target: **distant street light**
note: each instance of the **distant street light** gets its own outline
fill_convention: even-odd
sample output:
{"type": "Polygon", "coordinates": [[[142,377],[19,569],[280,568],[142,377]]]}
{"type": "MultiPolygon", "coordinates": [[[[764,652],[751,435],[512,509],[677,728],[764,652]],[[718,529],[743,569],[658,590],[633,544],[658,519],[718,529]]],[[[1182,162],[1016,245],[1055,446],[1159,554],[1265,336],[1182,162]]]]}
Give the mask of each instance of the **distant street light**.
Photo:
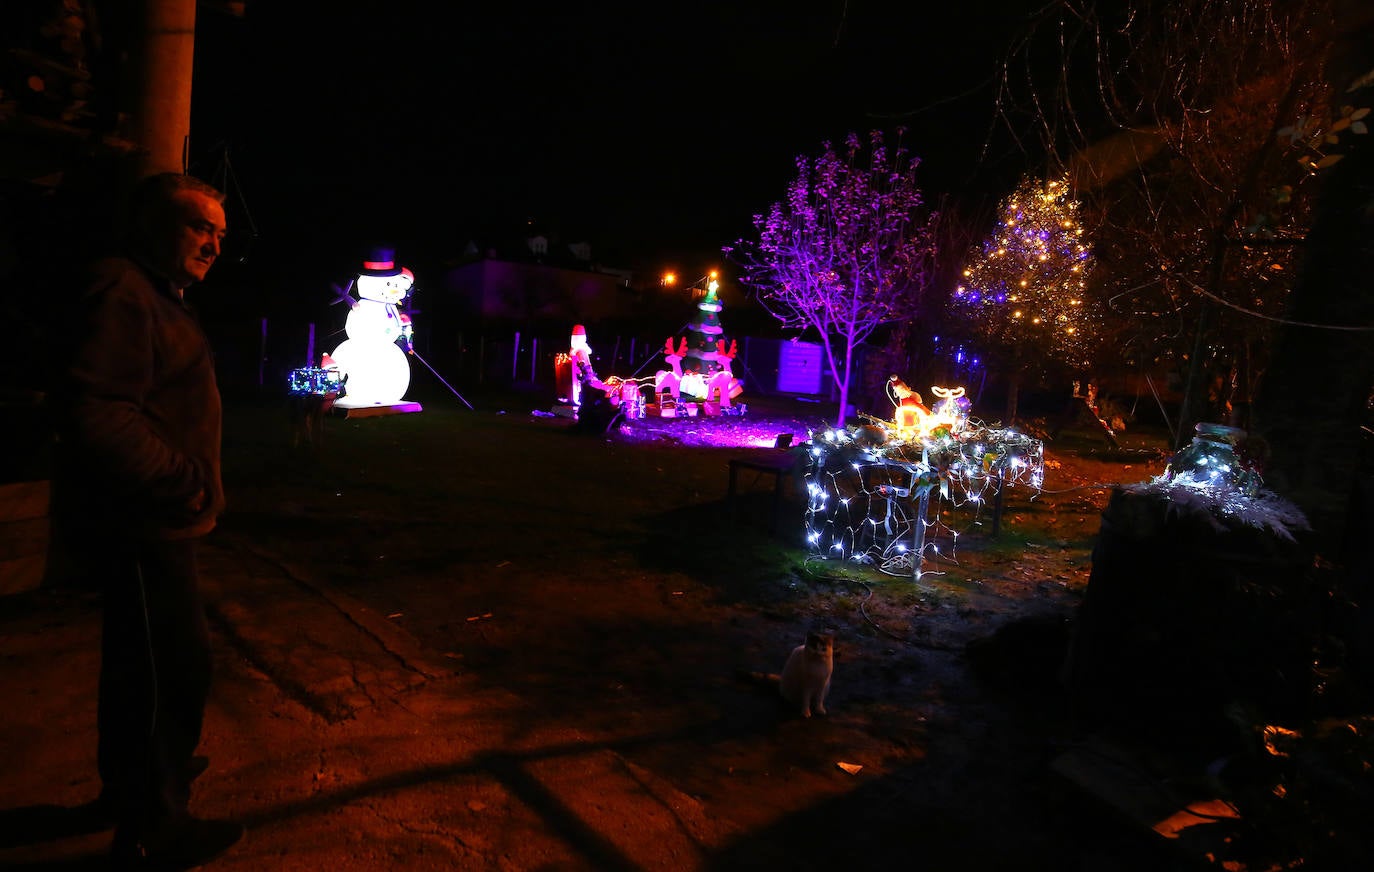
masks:
{"type": "Polygon", "coordinates": [[[693,297],[703,296],[707,293],[716,291],[719,286],[718,275],[718,271],[713,269],[699,278],[688,287],[693,293],[693,297]]]}

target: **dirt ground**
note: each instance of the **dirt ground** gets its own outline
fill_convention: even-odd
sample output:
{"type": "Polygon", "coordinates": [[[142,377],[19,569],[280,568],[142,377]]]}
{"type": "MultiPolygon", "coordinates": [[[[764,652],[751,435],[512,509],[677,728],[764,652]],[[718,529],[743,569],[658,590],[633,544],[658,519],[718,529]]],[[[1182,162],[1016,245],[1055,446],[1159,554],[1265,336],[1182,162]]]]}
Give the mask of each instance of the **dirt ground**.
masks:
{"type": "MultiPolygon", "coordinates": [[[[327,420],[323,444],[313,451],[287,447],[285,412],[272,403],[238,403],[227,416],[226,467],[231,503],[219,536],[289,560],[370,606],[479,681],[515,692],[579,735],[613,737],[619,754],[695,799],[704,814],[745,835],[717,859],[720,868],[870,868],[907,855],[926,868],[1156,870],[1182,863],[1051,771],[1052,758],[1089,732],[1058,682],[1073,616],[1089,580],[1094,536],[1112,484],[1141,482],[1163,470],[1161,435],[1125,433],[1128,454],[1115,453],[1088,428],[1071,428],[1047,444],[1044,490],[1011,489],[996,537],[989,517],[961,509],[943,519],[961,533],[954,555],[917,581],[815,559],[799,546],[801,501],[789,486],[783,524],[774,532],[768,524],[771,479],[744,473],[735,510],[726,501],[728,458],[771,450],[705,447],[696,438],[711,422],[678,421],[647,441],[577,433],[532,395],[476,401],[477,412],[435,397],[421,414],[327,420]],[[775,671],[810,627],[836,633],[835,669],[828,716],[801,719],[765,689],[739,679],[740,670],[775,671]]],[[[747,414],[783,433],[820,423],[829,410],[781,400],[754,402],[747,414]]]]}

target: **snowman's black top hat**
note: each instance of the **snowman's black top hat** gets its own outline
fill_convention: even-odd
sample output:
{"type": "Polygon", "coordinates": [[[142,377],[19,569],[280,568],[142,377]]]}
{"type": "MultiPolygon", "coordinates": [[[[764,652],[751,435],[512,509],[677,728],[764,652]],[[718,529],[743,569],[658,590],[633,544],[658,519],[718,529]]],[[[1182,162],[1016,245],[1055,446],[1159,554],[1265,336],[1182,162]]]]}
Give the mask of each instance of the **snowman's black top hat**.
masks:
{"type": "Polygon", "coordinates": [[[394,248],[386,246],[371,246],[367,251],[364,258],[363,267],[359,274],[384,277],[399,275],[403,271],[395,263],[394,248]]]}

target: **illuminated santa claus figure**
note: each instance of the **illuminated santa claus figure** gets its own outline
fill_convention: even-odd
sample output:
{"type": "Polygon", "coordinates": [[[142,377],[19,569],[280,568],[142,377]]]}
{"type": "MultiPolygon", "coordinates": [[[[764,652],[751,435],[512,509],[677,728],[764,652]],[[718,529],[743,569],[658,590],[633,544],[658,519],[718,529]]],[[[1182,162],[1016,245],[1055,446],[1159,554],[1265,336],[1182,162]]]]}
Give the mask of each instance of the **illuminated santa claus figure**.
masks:
{"type": "Polygon", "coordinates": [[[329,355],[346,378],[346,396],[336,404],[342,408],[399,404],[410,382],[410,367],[407,354],[411,347],[412,329],[410,318],[399,310],[412,289],[414,280],[410,270],[396,266],[393,251],[388,248],[376,248],[370,252],[354,282],[357,299],[351,299],[345,329],[348,338],[329,355]]]}
{"type": "Polygon", "coordinates": [[[570,339],[570,349],[569,354],[572,370],[572,384],[571,401],[574,406],[580,406],[582,402],[584,387],[588,386],[604,392],[608,390],[608,385],[598,377],[592,365],[591,356],[592,350],[587,340],[585,327],[579,324],[573,327],[570,339]]]}

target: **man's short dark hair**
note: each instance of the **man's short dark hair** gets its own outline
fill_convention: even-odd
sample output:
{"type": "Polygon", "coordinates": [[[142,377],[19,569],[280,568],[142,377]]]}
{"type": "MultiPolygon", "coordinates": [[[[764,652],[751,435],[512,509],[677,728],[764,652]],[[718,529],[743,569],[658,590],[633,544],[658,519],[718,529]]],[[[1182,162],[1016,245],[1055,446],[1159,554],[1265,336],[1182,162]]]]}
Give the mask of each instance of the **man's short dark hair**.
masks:
{"type": "Polygon", "coordinates": [[[210,197],[222,204],[225,200],[225,195],[213,186],[192,176],[175,173],[159,173],[144,178],[136,186],[131,194],[129,214],[133,224],[137,225],[142,221],[165,210],[180,191],[194,191],[210,197]]]}
{"type": "Polygon", "coordinates": [[[174,219],[173,206],[177,194],[183,191],[194,191],[207,196],[220,203],[225,202],[225,195],[213,186],[192,176],[169,172],[148,176],[139,181],[131,192],[128,201],[122,235],[128,245],[138,250],[149,244],[150,238],[162,234],[169,221],[174,219]]]}

